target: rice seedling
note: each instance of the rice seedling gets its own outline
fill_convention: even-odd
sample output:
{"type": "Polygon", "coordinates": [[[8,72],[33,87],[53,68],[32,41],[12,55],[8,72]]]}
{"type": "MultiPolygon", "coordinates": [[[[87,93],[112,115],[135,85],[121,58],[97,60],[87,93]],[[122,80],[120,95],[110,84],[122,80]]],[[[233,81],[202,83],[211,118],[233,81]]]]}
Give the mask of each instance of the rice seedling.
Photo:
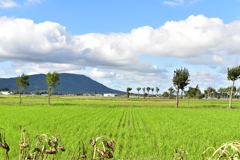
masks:
{"type": "Polygon", "coordinates": [[[70,160],[76,160],[83,159],[87,159],[86,152],[87,154],[87,152],[82,139],[78,142],[78,143],[76,147],[70,160]]]}

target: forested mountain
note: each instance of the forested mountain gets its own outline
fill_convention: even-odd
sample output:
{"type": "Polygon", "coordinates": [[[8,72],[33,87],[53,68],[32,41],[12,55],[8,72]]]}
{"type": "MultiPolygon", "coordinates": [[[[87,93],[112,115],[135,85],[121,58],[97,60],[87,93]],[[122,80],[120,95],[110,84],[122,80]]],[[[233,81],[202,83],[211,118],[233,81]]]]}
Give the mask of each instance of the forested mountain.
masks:
{"type": "MultiPolygon", "coordinates": [[[[100,83],[99,83],[84,75],[71,74],[65,73],[60,73],[59,75],[60,79],[59,83],[54,90],[54,92],[63,93],[80,93],[78,94],[87,93],[91,93],[95,92],[100,93],[123,93],[122,91],[114,90],[107,87],[100,83]]],[[[47,90],[46,79],[46,75],[44,74],[37,74],[35,75],[30,75],[29,78],[30,85],[23,91],[30,92],[40,92],[45,91],[47,90]]],[[[16,81],[16,78],[0,78],[0,89],[3,88],[8,88],[12,91],[18,90],[17,89],[17,85],[15,85],[16,81]]]]}

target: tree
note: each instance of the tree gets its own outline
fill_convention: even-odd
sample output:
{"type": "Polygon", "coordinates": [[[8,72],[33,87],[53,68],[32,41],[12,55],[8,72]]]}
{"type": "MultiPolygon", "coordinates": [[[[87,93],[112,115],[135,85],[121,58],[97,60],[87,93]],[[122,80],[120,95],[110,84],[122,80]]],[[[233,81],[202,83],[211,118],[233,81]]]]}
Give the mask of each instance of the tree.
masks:
{"type": "Polygon", "coordinates": [[[22,104],[22,100],[21,95],[26,87],[29,86],[29,77],[23,73],[22,75],[17,77],[16,80],[16,84],[18,87],[19,96],[20,100],[20,106],[22,104]]]}
{"type": "Polygon", "coordinates": [[[216,93],[216,90],[214,88],[210,87],[208,87],[206,91],[207,91],[208,96],[209,100],[210,98],[214,98],[214,94],[216,93]],[[212,95],[213,93],[213,96],[210,95],[212,95]]]}
{"type": "Polygon", "coordinates": [[[139,97],[139,91],[142,89],[139,87],[137,88],[138,94],[138,99],[139,97]]]}
{"type": "Polygon", "coordinates": [[[151,88],[149,87],[146,88],[148,93],[148,98],[149,96],[149,92],[151,88]]]}
{"type": "Polygon", "coordinates": [[[4,88],[0,89],[0,91],[10,91],[10,89],[8,88],[4,88]]]}
{"type": "Polygon", "coordinates": [[[240,66],[232,68],[228,68],[228,70],[227,79],[232,81],[232,85],[230,94],[229,103],[229,108],[232,108],[232,96],[234,84],[235,81],[240,78],[240,66]]]}
{"type": "Polygon", "coordinates": [[[48,105],[50,105],[50,97],[52,94],[53,90],[56,86],[57,85],[61,84],[60,83],[56,83],[60,80],[59,78],[59,74],[56,72],[50,73],[52,72],[48,72],[48,74],[46,76],[46,83],[48,86],[48,92],[47,90],[48,96],[48,105]]]}
{"type": "Polygon", "coordinates": [[[152,94],[153,95],[154,88],[151,88],[152,94]]]}
{"type": "Polygon", "coordinates": [[[98,92],[94,91],[95,99],[97,94],[97,93],[98,92]]]}
{"type": "Polygon", "coordinates": [[[156,91],[157,95],[160,90],[157,86],[156,88],[156,91]]]}
{"type": "Polygon", "coordinates": [[[220,91],[221,99],[223,99],[224,92],[224,88],[219,88],[218,91],[219,93],[220,91]]]}
{"type": "Polygon", "coordinates": [[[142,89],[144,94],[143,95],[145,100],[146,95],[145,92],[146,88],[144,87],[142,89]]]}
{"type": "Polygon", "coordinates": [[[144,86],[142,89],[145,94],[145,92],[146,88],[144,86]]]}
{"type": "Polygon", "coordinates": [[[180,68],[182,69],[177,69],[174,71],[173,80],[173,84],[176,89],[176,108],[178,108],[179,101],[178,96],[180,88],[183,91],[185,87],[189,84],[190,79],[188,78],[190,77],[188,69],[184,68],[185,69],[180,68]]]}
{"type": "Polygon", "coordinates": [[[129,98],[130,93],[129,92],[133,89],[129,87],[125,90],[127,91],[126,95],[127,93],[127,98],[129,98]]]}
{"type": "Polygon", "coordinates": [[[167,92],[165,92],[161,95],[164,97],[169,97],[169,93],[167,92]]]}
{"type": "Polygon", "coordinates": [[[237,90],[238,96],[238,100],[240,97],[240,87],[238,87],[237,90]]]}
{"type": "Polygon", "coordinates": [[[169,97],[171,100],[173,93],[176,91],[172,88],[174,87],[170,87],[168,90],[169,92],[169,97]]]}
{"type": "Polygon", "coordinates": [[[202,98],[201,95],[202,95],[198,85],[194,88],[193,87],[189,87],[188,91],[186,91],[186,95],[188,99],[188,108],[189,106],[189,99],[192,98],[202,98]]]}

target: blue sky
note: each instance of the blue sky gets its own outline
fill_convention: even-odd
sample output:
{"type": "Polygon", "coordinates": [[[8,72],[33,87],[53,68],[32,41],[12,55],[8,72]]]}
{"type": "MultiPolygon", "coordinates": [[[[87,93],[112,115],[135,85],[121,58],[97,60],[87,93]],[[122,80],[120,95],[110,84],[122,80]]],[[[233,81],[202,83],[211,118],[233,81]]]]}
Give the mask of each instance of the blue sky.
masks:
{"type": "MultiPolygon", "coordinates": [[[[190,86],[195,87],[198,83],[202,91],[210,86],[215,88],[228,87],[232,83],[226,80],[227,68],[240,65],[240,14],[239,10],[240,6],[239,0],[136,0],[90,0],[86,1],[80,0],[65,1],[61,0],[0,0],[0,77],[14,77],[24,73],[29,74],[46,73],[50,71],[57,71],[61,73],[68,73],[83,74],[111,88],[125,91],[126,87],[132,87],[135,93],[137,87],[159,87],[161,93],[167,90],[172,84],[173,71],[181,67],[189,68],[191,79],[190,86]]],[[[235,84],[239,87],[239,81],[235,84]]]]}

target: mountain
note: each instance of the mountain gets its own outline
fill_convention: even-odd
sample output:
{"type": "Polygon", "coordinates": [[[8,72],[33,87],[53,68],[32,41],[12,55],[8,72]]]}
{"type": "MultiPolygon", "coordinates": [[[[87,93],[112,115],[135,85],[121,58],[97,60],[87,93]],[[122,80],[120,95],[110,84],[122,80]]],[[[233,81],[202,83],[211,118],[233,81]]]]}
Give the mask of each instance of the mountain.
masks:
{"type": "MultiPolygon", "coordinates": [[[[84,75],[71,74],[65,73],[61,73],[59,74],[60,82],[59,80],[60,85],[57,85],[53,92],[64,93],[80,93],[78,94],[87,93],[92,93],[96,91],[98,93],[123,93],[122,91],[114,90],[107,87],[100,83],[99,83],[84,75]]],[[[44,74],[37,74],[35,75],[30,75],[29,77],[29,81],[30,85],[23,91],[27,92],[38,92],[45,91],[47,90],[46,79],[46,75],[44,74]]],[[[17,78],[0,78],[0,89],[4,88],[8,88],[12,91],[14,91],[18,89],[17,85],[15,85],[16,79],[17,78]]]]}

